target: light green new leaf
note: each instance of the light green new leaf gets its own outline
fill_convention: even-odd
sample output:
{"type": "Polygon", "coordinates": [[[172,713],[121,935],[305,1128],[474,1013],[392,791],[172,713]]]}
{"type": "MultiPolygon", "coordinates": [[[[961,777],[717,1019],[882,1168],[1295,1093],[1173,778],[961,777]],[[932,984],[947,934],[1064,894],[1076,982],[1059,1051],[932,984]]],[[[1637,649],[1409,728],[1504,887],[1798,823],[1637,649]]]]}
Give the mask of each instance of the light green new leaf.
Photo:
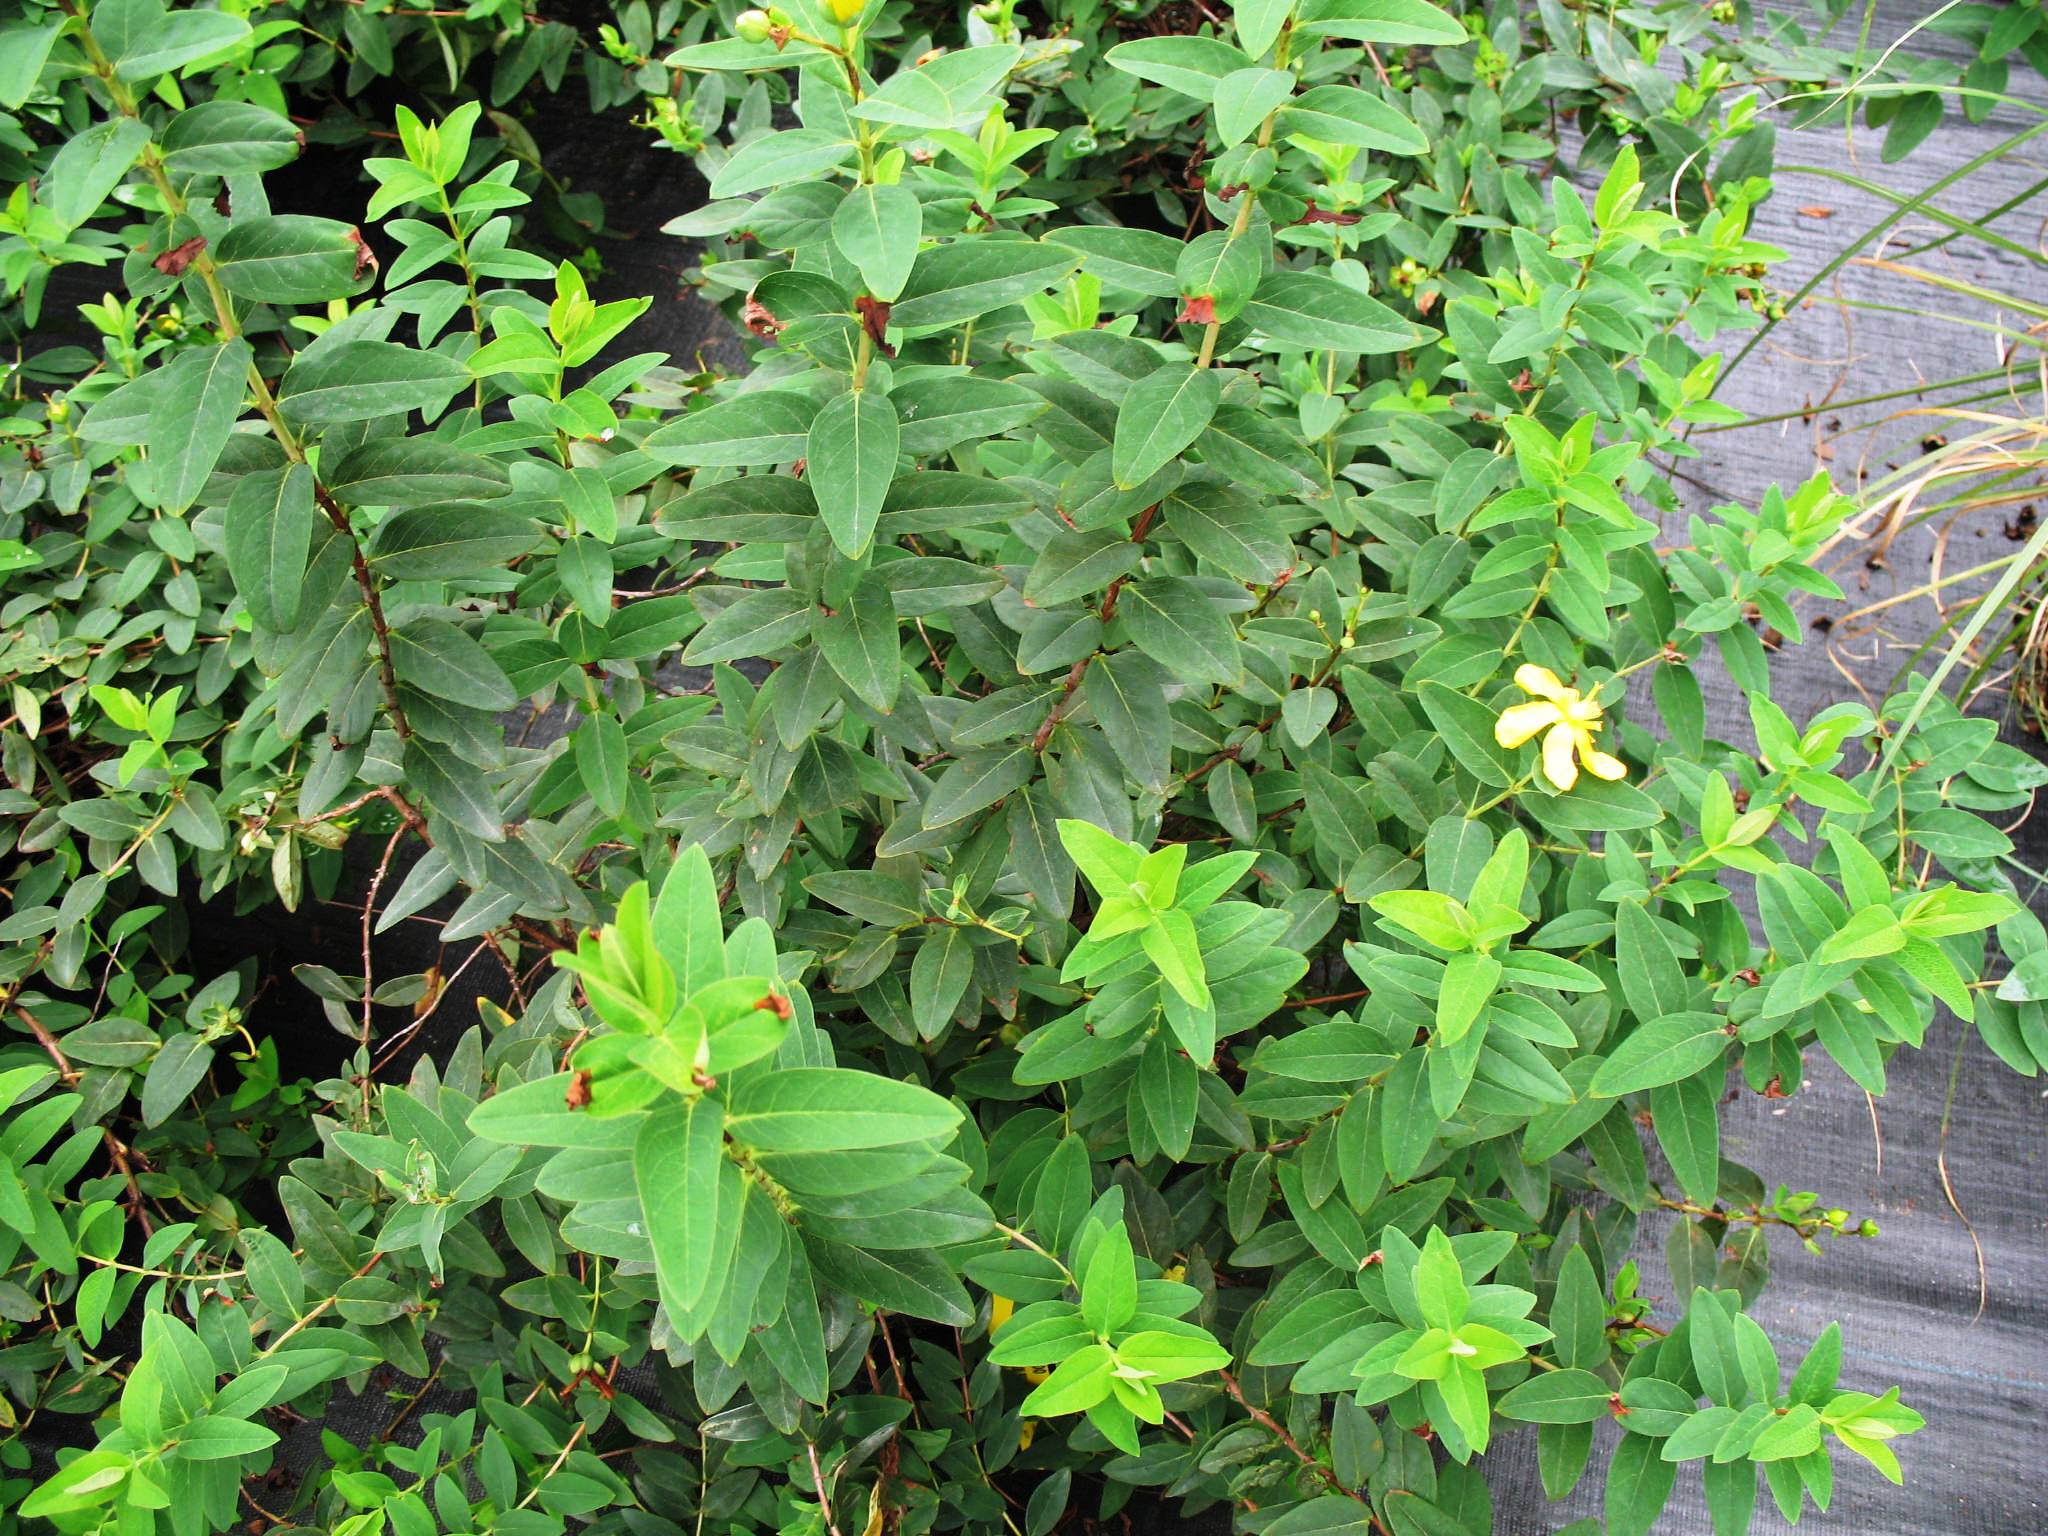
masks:
{"type": "Polygon", "coordinates": [[[692,843],[681,849],[662,883],[652,918],[652,932],[657,948],[675,976],[679,992],[685,997],[726,975],[725,943],[715,879],[706,853],[700,844],[692,843]]]}
{"type": "Polygon", "coordinates": [[[1453,955],[1446,966],[1442,986],[1437,999],[1436,1022],[1440,1045],[1451,1045],[1462,1039],[1483,1011],[1498,985],[1502,969],[1501,963],[1491,956],[1474,952],[1453,955]]]}
{"type": "Polygon", "coordinates": [[[703,1297],[721,1246],[717,1229],[721,1208],[719,1180],[727,1164],[724,1148],[724,1110],[718,1099],[708,1096],[689,1100],[667,1095],[641,1121],[633,1148],[634,1179],[664,1296],[686,1310],[694,1309],[703,1297]]]}
{"type": "Polygon", "coordinates": [[[1019,1409],[1021,1414],[1050,1416],[1082,1411],[1108,1398],[1117,1358],[1101,1343],[1089,1343],[1066,1358],[1027,1397],[1019,1409]]]}
{"type": "Polygon", "coordinates": [[[1185,912],[1171,909],[1156,914],[1152,923],[1140,930],[1142,946],[1166,982],[1193,1009],[1207,1009],[1210,1005],[1210,990],[1205,977],[1203,959],[1192,918],[1185,912]]]}
{"type": "Polygon", "coordinates": [[[854,389],[835,398],[820,410],[808,433],[806,473],[821,515],[837,549],[850,560],[862,558],[870,546],[900,453],[900,426],[896,410],[887,398],[871,389],[854,389]]]}

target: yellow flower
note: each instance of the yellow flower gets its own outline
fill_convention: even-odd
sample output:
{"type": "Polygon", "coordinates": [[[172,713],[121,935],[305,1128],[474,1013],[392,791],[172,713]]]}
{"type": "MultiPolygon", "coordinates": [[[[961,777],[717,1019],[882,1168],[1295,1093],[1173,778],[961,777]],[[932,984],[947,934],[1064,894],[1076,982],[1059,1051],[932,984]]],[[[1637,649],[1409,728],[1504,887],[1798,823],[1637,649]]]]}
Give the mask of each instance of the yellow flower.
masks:
{"type": "Polygon", "coordinates": [[[1019,1432],[1019,1452],[1028,1451],[1033,1443],[1038,1421],[1027,1419],[1021,1422],[1019,1432]]]}
{"type": "Polygon", "coordinates": [[[1009,1298],[992,1294],[991,1299],[988,1335],[992,1336],[1010,1320],[1014,1310],[1014,1304],[1009,1298]]]}
{"type": "Polygon", "coordinates": [[[1503,748],[1515,748],[1544,732],[1541,755],[1543,775],[1560,791],[1569,791],[1576,784],[1580,764],[1600,779],[1617,780],[1626,776],[1625,764],[1597,748],[1593,734],[1602,727],[1603,709],[1597,701],[1563,684],[1549,669],[1526,663],[1515,671],[1514,683],[1536,701],[1509,707],[1499,717],[1494,735],[1503,748]]]}

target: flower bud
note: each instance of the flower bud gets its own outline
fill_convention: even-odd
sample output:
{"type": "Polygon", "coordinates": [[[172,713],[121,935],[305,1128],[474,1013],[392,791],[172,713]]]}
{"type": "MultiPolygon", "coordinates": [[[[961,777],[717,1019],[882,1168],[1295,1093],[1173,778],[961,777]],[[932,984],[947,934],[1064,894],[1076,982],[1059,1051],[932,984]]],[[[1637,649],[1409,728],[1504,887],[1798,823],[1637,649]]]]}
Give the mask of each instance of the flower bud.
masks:
{"type": "Polygon", "coordinates": [[[733,30],[736,36],[749,43],[760,43],[768,40],[772,26],[770,18],[766,12],[760,9],[751,9],[741,13],[734,23],[733,30]]]}
{"type": "Polygon", "coordinates": [[[1857,1229],[1858,1235],[1868,1238],[1874,1238],[1880,1235],[1880,1228],[1878,1223],[1873,1219],[1866,1218],[1857,1229]]]}

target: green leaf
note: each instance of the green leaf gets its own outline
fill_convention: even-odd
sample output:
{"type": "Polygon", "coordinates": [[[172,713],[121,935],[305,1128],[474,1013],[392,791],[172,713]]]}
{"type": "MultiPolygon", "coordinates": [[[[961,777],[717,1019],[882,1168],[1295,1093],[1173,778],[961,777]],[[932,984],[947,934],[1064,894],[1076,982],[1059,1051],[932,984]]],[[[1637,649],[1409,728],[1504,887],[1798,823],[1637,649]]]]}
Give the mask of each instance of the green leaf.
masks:
{"type": "MultiPolygon", "coordinates": [[[[38,187],[40,201],[67,231],[91,219],[126,174],[149,141],[148,127],[136,119],[120,117],[97,123],[68,138],[52,159],[38,187]]],[[[20,34],[12,30],[4,35],[12,43],[20,34]]]]}
{"type": "MultiPolygon", "coordinates": [[[[332,220],[304,215],[260,215],[234,224],[217,242],[212,253],[219,282],[231,294],[253,302],[286,305],[313,304],[353,296],[366,290],[375,281],[376,269],[356,228],[332,220]]],[[[342,347],[363,345],[399,349],[388,343],[350,342],[342,347]]]]}
{"type": "Polygon", "coordinates": [[[1647,1020],[1685,1010],[1692,998],[1676,953],[1659,924],[1640,901],[1622,901],[1616,911],[1616,967],[1621,979],[1624,999],[1639,1019],[1647,1020]]]}
{"type": "Polygon", "coordinates": [[[970,753],[959,759],[936,784],[924,807],[923,823],[926,828],[946,827],[992,805],[1034,778],[1038,761],[1025,745],[970,753]]]}
{"type": "Polygon", "coordinates": [[[215,1046],[200,1035],[185,1030],[170,1035],[151,1061],[143,1081],[140,1097],[140,1107],[144,1126],[154,1127],[161,1124],[184,1105],[186,1099],[203,1079],[215,1056],[215,1046]]]}
{"type": "Polygon", "coordinates": [[[973,977],[973,947],[964,928],[948,925],[930,931],[919,945],[909,974],[909,997],[913,1022],[921,1039],[934,1040],[943,1032],[966,996],[973,977]]]}
{"type": "Polygon", "coordinates": [[[1313,0],[1301,18],[1303,31],[1375,44],[1442,46],[1456,47],[1470,41],[1461,22],[1426,0],[1313,0]]]}
{"type": "Polygon", "coordinates": [[[535,547],[540,533],[531,515],[485,504],[457,502],[404,508],[378,525],[368,559],[372,569],[390,580],[433,580],[477,575],[508,566],[535,547]]]}
{"type": "Polygon", "coordinates": [[[33,91],[65,22],[61,16],[40,25],[21,20],[10,21],[0,32],[0,106],[10,111],[18,110],[33,91]]]}
{"type": "Polygon", "coordinates": [[[806,473],[822,517],[837,549],[850,560],[864,556],[873,540],[877,522],[895,472],[900,450],[900,428],[896,410],[887,397],[867,389],[854,389],[833,399],[819,411],[808,432],[806,473]]]}
{"type": "Polygon", "coordinates": [[[270,630],[289,631],[297,624],[310,547],[317,521],[312,470],[300,462],[284,469],[245,476],[236,486],[223,515],[223,533],[228,569],[239,595],[257,624],[270,630]]]}
{"type": "Polygon", "coordinates": [[[974,1313],[965,1291],[942,1256],[914,1249],[877,1253],[827,1240],[816,1240],[806,1245],[817,1268],[840,1289],[876,1307],[962,1329],[973,1321],[974,1313]]]}
{"type": "Polygon", "coordinates": [[[1254,61],[1241,50],[1217,39],[1192,36],[1172,36],[1140,39],[1115,45],[1103,57],[1114,68],[1203,101],[1210,100],[1220,80],[1251,65],[1254,61]]]}
{"type": "Polygon", "coordinates": [[[1393,105],[1366,90],[1343,84],[1318,85],[1286,105],[1275,126],[1280,135],[1301,134],[1322,141],[1388,154],[1423,156],[1429,152],[1428,141],[1420,128],[1393,105]]]}
{"type": "Polygon", "coordinates": [[[1186,577],[1163,576],[1127,585],[1121,595],[1117,616],[1140,648],[1187,682],[1232,685],[1241,680],[1243,671],[1237,636],[1224,612],[1204,590],[1186,577]]]}
{"type": "Polygon", "coordinates": [[[724,1107],[709,1095],[690,1100],[666,1095],[640,1122],[633,1148],[634,1181],[665,1300],[687,1312],[695,1310],[714,1273],[720,1252],[730,1252],[733,1234],[719,1232],[720,1216],[731,1214],[731,1203],[721,1196],[720,1178],[738,1175],[724,1153],[724,1107]]]}
{"type": "MultiPolygon", "coordinates": [[[[1218,135],[1224,148],[1234,147],[1256,131],[1267,116],[1291,97],[1297,79],[1291,71],[1256,67],[1236,71],[1217,82],[1213,97],[1213,114],[1218,135]]],[[[1294,0],[1249,0],[1236,8],[1241,40],[1253,55],[1262,54],[1271,42],[1270,36],[1257,46],[1243,36],[1248,11],[1284,16],[1294,0]]]]}
{"type": "Polygon", "coordinates": [[[1709,1072],[1654,1087],[1651,1099],[1653,1125],[1658,1140],[1687,1198],[1700,1205],[1711,1206],[1717,1197],[1720,1178],[1720,1156],[1718,1119],[1719,1075],[1709,1072]]]}
{"type": "Polygon", "coordinates": [[[1628,1433],[1617,1444],[1609,1464],[1604,1493],[1604,1508],[1609,1536],[1648,1536],[1669,1498],[1676,1479],[1676,1465],[1661,1459],[1659,1441],[1646,1436],[1628,1433]]]}
{"type": "Polygon", "coordinates": [[[467,767],[449,762],[441,751],[425,745],[416,738],[406,745],[403,758],[408,780],[420,791],[430,810],[447,818],[475,837],[490,843],[500,842],[505,838],[504,817],[488,785],[467,767]]]}
{"type": "Polygon", "coordinates": [[[207,1415],[188,1422],[176,1431],[176,1453],[179,1459],[190,1461],[231,1460],[265,1451],[278,1442],[278,1435],[267,1427],[239,1419],[207,1415]]]}
{"type": "Polygon", "coordinates": [[[751,467],[788,463],[805,456],[811,423],[819,413],[818,404],[807,396],[780,389],[759,389],[664,423],[645,438],[641,449],[662,465],[698,467],[751,467]]]}
{"type": "Polygon", "coordinates": [[[988,94],[1001,84],[1022,57],[1023,49],[1012,43],[944,50],[910,68],[900,70],[850,109],[853,116],[866,120],[931,130],[953,129],[982,114],[988,94]]]}
{"type": "Polygon", "coordinates": [[[838,612],[818,618],[813,625],[814,640],[834,671],[859,698],[884,714],[894,708],[905,669],[898,647],[897,618],[889,587],[871,571],[859,579],[838,612]]]}
{"type": "Polygon", "coordinates": [[[1141,485],[1194,442],[1214,416],[1222,395],[1216,371],[1187,364],[1165,364],[1132,385],[1118,412],[1113,447],[1113,472],[1117,485],[1126,489],[1141,485]]]}
{"type": "Polygon", "coordinates": [[[1386,306],[1326,274],[1312,271],[1279,271],[1262,280],[1239,317],[1279,344],[1314,349],[1334,349],[1372,355],[1414,349],[1435,335],[1434,331],[1407,322],[1386,306]]]}
{"type": "MultiPolygon", "coordinates": [[[[465,503],[499,497],[512,488],[509,472],[495,460],[428,437],[376,437],[351,449],[322,458],[323,485],[335,499],[350,505],[411,508],[443,503],[465,503]]],[[[379,527],[380,544],[385,540],[386,524],[379,527]]]]}
{"type": "Polygon", "coordinates": [[[815,607],[804,595],[784,587],[748,590],[713,616],[686,647],[681,658],[684,663],[702,665],[745,658],[767,656],[805,636],[811,628],[815,607]]]}
{"type": "Polygon", "coordinates": [[[808,180],[843,163],[854,154],[855,145],[845,132],[826,128],[798,128],[764,134],[745,143],[713,173],[710,190],[713,198],[728,198],[808,180]]]}
{"type": "Polygon", "coordinates": [[[907,330],[929,330],[977,319],[1055,285],[1074,269],[1077,259],[1072,252],[1033,240],[975,237],[921,251],[904,290],[891,310],[890,325],[907,330]]]}
{"type": "Polygon", "coordinates": [[[277,169],[295,159],[300,151],[300,132],[288,118],[254,103],[217,99],[195,105],[173,118],[157,138],[164,170],[174,178],[202,175],[247,175],[277,169]]]}
{"type": "Polygon", "coordinates": [[[945,1139],[959,1126],[961,1111],[922,1086],[855,1070],[805,1067],[784,1069],[764,1077],[750,1078],[735,1087],[727,1119],[732,1135],[746,1145],[770,1151],[835,1152],[945,1139]]]}
{"type": "Polygon", "coordinates": [[[902,292],[916,258],[922,230],[922,208],[915,194],[900,184],[855,187],[834,213],[831,226],[834,241],[843,255],[859,270],[870,294],[881,300],[892,301],[902,292]]]}
{"type": "Polygon", "coordinates": [[[517,692],[503,671],[477,641],[456,626],[440,619],[420,618],[390,630],[391,659],[399,679],[434,696],[480,709],[509,709],[519,701],[517,692]]]}
{"type": "Polygon", "coordinates": [[[1044,399],[1008,381],[963,374],[899,380],[890,391],[890,399],[900,418],[900,452],[915,457],[933,456],[962,443],[1000,435],[1030,422],[1047,408],[1044,399]]]}
{"type": "Polygon", "coordinates": [[[1295,0],[1233,0],[1231,7],[1233,26],[1240,44],[1251,57],[1258,58],[1266,53],[1295,9],[1295,0]]]}
{"type": "Polygon", "coordinates": [[[1551,1424],[1591,1423],[1607,1414],[1613,1390],[1604,1379],[1582,1369],[1565,1369],[1537,1373],[1495,1401],[1494,1410],[1502,1416],[1528,1422],[1551,1424]]]}
{"type": "Polygon", "coordinates": [[[138,82],[204,61],[233,48],[250,35],[249,22],[234,14],[208,10],[177,10],[158,14],[136,30],[112,56],[116,76],[123,81],[138,82]]]}
{"type": "Polygon", "coordinates": [[[1090,713],[1116,751],[1124,772],[1141,788],[1154,794],[1164,791],[1169,773],[1172,725],[1165,696],[1165,679],[1156,661],[1136,649],[1127,649],[1099,659],[1088,669],[1080,694],[1090,713]]]}
{"type": "Polygon", "coordinates": [[[288,418],[301,423],[322,424],[368,420],[414,410],[438,411],[468,380],[467,370],[453,359],[387,341],[355,340],[309,352],[287,370],[278,388],[278,406],[288,418]]]}
{"type": "Polygon", "coordinates": [[[1594,1097],[1611,1098],[1691,1077],[1721,1060],[1729,1043],[1726,1023],[1718,1014],[1681,1011],[1642,1023],[1610,1052],[1594,1076],[1590,1090],[1594,1097]]]}
{"type": "Polygon", "coordinates": [[[1423,708],[1461,768],[1472,774],[1482,785],[1505,789],[1515,781],[1514,766],[1504,750],[1498,746],[1494,734],[1495,716],[1490,709],[1439,682],[1431,681],[1423,685],[1418,696],[1423,708]]]}
{"type": "Polygon", "coordinates": [[[1102,225],[1084,225],[1050,230],[1044,236],[1045,241],[1081,253],[1083,270],[1100,278],[1106,287],[1129,291],[1149,297],[1174,298],[1181,292],[1176,271],[1182,243],[1157,231],[1102,225]]]}
{"type": "Polygon", "coordinates": [[[572,735],[572,750],[580,779],[601,811],[608,816],[618,816],[627,804],[630,765],[629,754],[624,728],[614,715],[600,714],[585,720],[572,735]]]}

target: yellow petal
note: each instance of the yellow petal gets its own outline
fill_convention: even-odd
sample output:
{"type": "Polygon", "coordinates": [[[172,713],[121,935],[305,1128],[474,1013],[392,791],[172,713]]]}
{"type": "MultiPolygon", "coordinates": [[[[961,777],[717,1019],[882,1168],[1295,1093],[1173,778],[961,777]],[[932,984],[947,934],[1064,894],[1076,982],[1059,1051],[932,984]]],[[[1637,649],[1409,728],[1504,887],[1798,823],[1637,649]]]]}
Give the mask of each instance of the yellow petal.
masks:
{"type": "Polygon", "coordinates": [[[1007,1297],[992,1294],[988,1332],[991,1336],[1001,1329],[1010,1319],[1014,1310],[1014,1303],[1007,1297]]]}
{"type": "Polygon", "coordinates": [[[1518,748],[1546,727],[1564,720],[1562,712],[1555,703],[1539,701],[1512,706],[1503,711],[1496,724],[1496,741],[1504,748],[1518,748]]]}
{"type": "Polygon", "coordinates": [[[1576,691],[1567,689],[1553,671],[1537,665],[1525,663],[1516,669],[1514,680],[1517,685],[1532,696],[1560,703],[1577,699],[1576,691]]]}
{"type": "Polygon", "coordinates": [[[1578,775],[1578,768],[1574,753],[1577,742],[1577,734],[1569,724],[1559,724],[1552,728],[1544,739],[1542,747],[1542,766],[1545,777],[1560,791],[1568,791],[1575,785],[1578,775]]]}
{"type": "Polygon", "coordinates": [[[1601,779],[1613,781],[1623,779],[1628,771],[1624,762],[1613,756],[1597,750],[1581,751],[1581,760],[1588,771],[1601,779]]]}

